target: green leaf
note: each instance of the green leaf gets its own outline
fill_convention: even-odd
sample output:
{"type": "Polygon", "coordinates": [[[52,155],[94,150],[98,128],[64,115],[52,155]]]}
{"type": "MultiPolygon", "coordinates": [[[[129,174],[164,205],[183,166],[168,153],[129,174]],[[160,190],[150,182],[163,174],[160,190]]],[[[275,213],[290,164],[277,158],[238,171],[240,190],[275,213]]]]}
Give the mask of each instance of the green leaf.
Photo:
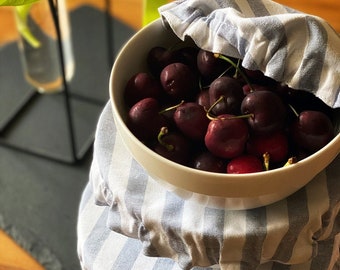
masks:
{"type": "Polygon", "coordinates": [[[31,4],[40,0],[0,0],[0,6],[19,6],[29,4],[31,4]]]}

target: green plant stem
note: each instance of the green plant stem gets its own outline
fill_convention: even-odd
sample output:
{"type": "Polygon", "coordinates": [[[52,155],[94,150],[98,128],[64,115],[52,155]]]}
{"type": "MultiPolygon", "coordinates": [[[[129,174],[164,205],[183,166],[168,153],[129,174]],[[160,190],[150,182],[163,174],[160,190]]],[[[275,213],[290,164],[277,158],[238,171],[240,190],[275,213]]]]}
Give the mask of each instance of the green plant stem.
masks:
{"type": "Polygon", "coordinates": [[[41,45],[39,41],[34,36],[30,30],[28,26],[27,21],[28,15],[32,5],[41,0],[0,0],[0,6],[13,6],[15,9],[17,25],[18,30],[20,34],[32,47],[37,48],[41,45]]]}
{"type": "Polygon", "coordinates": [[[41,44],[39,40],[33,35],[28,26],[28,25],[27,21],[29,12],[33,4],[32,3],[14,7],[16,10],[16,14],[17,24],[18,30],[21,35],[33,48],[37,48],[41,46],[41,44]]]}

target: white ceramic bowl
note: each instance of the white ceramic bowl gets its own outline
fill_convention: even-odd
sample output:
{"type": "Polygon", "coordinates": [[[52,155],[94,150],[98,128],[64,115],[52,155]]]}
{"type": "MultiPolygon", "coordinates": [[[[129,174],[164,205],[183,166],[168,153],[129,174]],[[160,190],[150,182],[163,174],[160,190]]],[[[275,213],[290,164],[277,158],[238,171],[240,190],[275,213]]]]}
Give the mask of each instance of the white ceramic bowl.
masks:
{"type": "Polygon", "coordinates": [[[126,111],[124,104],[123,91],[126,83],[131,76],[140,71],[147,71],[145,60],[148,51],[154,46],[168,46],[174,44],[178,39],[171,31],[164,28],[160,20],[156,20],[136,33],[121,50],[113,67],[110,79],[110,96],[115,124],[123,140],[137,162],[143,166],[150,176],[164,185],[170,190],[184,198],[194,200],[212,207],[232,209],[248,209],[266,205],[280,200],[293,193],[308,183],[332,161],[340,153],[340,138],[339,134],[326,146],[316,153],[291,166],[264,172],[240,175],[212,173],[198,170],[183,166],[168,160],[155,153],[136,138],[125,125],[126,111]]]}

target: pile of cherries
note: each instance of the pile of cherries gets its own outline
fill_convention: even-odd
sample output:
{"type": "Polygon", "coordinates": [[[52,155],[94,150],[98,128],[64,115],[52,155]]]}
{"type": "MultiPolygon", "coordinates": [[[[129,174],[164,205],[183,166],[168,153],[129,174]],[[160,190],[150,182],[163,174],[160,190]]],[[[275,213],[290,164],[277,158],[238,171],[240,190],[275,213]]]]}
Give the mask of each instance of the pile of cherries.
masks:
{"type": "Polygon", "coordinates": [[[241,60],[209,52],[194,46],[177,47],[172,49],[156,46],[151,49],[146,57],[148,72],[142,71],[133,75],[127,83],[124,94],[128,112],[127,125],[133,134],[146,145],[162,156],[180,164],[201,170],[222,173],[249,173],[269,170],[288,165],[300,160],[322,148],[334,137],[334,128],[332,124],[332,109],[310,92],[292,89],[266,76],[260,70],[252,71],[242,67],[241,60]]]}

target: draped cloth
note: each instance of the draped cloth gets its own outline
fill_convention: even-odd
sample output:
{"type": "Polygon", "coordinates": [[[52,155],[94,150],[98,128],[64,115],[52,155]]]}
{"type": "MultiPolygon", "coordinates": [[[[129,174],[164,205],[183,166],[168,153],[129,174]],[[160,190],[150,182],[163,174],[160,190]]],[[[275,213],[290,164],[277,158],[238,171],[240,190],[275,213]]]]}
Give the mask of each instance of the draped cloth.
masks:
{"type": "MultiPolygon", "coordinates": [[[[95,139],[93,159],[89,180],[80,204],[78,222],[78,253],[83,269],[139,269],[172,270],[177,269],[272,270],[284,269],[297,270],[340,270],[339,250],[340,246],[340,156],[303,188],[281,201],[266,206],[245,210],[233,210],[213,208],[190,200],[184,200],[166,189],[151,177],[133,158],[117,133],[112,116],[111,106],[108,102],[99,120],[95,139]]],[[[311,91],[331,107],[339,106],[340,64],[340,36],[321,18],[305,14],[268,0],[184,0],[170,3],[158,8],[165,27],[170,27],[178,37],[184,40],[189,36],[201,48],[241,59],[245,68],[262,70],[264,74],[293,88],[311,91]]]]}
{"type": "Polygon", "coordinates": [[[312,92],[330,106],[334,106],[340,92],[340,38],[338,33],[322,18],[303,13],[269,0],[181,0],[162,6],[159,10],[165,24],[170,26],[176,35],[183,40],[187,37],[191,37],[199,47],[209,51],[243,59],[242,65],[246,68],[253,70],[261,70],[266,75],[293,88],[307,90],[312,92]]]}
{"type": "Polygon", "coordinates": [[[279,269],[318,270],[338,270],[340,266],[339,250],[340,246],[340,155],[332,163],[305,187],[285,199],[270,205],[250,210],[230,210],[210,208],[178,197],[167,190],[147,174],[132,157],[125,147],[116,131],[112,115],[110,102],[102,112],[98,125],[94,147],[93,160],[88,184],[83,193],[79,209],[78,226],[78,254],[84,269],[101,270],[112,269],[141,270],[152,269],[157,270],[204,269],[211,269],[214,265],[217,269],[228,270],[275,270],[279,269]]]}

